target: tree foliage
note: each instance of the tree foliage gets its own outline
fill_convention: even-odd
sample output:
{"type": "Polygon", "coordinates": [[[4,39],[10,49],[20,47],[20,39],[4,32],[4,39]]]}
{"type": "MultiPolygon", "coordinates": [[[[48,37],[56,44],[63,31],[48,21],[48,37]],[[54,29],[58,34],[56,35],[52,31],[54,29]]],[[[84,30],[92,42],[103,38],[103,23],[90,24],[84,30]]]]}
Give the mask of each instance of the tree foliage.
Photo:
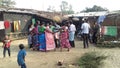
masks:
{"type": "Polygon", "coordinates": [[[8,0],[0,0],[0,8],[13,8],[16,3],[14,2],[16,1],[8,0]]]}
{"type": "Polygon", "coordinates": [[[69,5],[68,2],[64,1],[62,1],[60,7],[62,13],[65,14],[73,14],[74,12],[72,8],[72,5],[69,5]]]}
{"type": "Polygon", "coordinates": [[[93,12],[104,11],[108,11],[108,9],[104,8],[103,8],[100,6],[94,5],[92,8],[86,7],[85,10],[81,11],[82,12],[93,12]]]}
{"type": "Polygon", "coordinates": [[[50,6],[46,9],[50,12],[55,12],[56,11],[54,6],[50,6]]]}
{"type": "Polygon", "coordinates": [[[72,5],[69,5],[68,15],[69,14],[73,14],[74,12],[72,8],[72,5]]]}

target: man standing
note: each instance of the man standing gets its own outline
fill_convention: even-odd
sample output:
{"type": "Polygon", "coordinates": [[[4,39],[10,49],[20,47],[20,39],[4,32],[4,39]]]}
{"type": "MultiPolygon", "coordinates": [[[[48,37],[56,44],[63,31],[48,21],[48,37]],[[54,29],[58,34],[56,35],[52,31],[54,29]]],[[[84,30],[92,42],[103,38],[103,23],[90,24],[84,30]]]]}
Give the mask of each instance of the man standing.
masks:
{"type": "Polygon", "coordinates": [[[97,44],[97,40],[99,33],[99,27],[98,23],[94,23],[94,25],[92,29],[93,31],[92,40],[93,44],[97,44]]]}
{"type": "Polygon", "coordinates": [[[76,29],[75,24],[74,26],[73,22],[70,22],[69,25],[69,40],[71,47],[75,47],[74,38],[75,33],[76,29]]]}
{"type": "Polygon", "coordinates": [[[84,48],[88,48],[89,47],[88,40],[89,33],[90,27],[90,25],[89,25],[87,20],[85,18],[84,22],[81,27],[83,35],[83,42],[84,48]]]}

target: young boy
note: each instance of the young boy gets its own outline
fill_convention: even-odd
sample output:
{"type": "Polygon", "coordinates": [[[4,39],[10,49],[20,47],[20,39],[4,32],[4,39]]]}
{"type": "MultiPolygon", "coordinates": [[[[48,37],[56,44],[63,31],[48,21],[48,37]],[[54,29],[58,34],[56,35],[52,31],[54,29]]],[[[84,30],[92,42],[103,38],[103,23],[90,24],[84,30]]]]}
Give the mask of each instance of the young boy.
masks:
{"type": "Polygon", "coordinates": [[[24,45],[22,44],[20,44],[19,47],[20,50],[17,57],[17,61],[19,66],[21,66],[21,68],[27,68],[25,62],[26,51],[24,49],[24,45]]]}
{"type": "Polygon", "coordinates": [[[9,58],[11,55],[10,49],[10,45],[11,41],[10,38],[6,35],[4,40],[3,41],[3,49],[4,47],[3,52],[3,57],[7,56],[6,55],[6,49],[8,52],[9,58]]]}

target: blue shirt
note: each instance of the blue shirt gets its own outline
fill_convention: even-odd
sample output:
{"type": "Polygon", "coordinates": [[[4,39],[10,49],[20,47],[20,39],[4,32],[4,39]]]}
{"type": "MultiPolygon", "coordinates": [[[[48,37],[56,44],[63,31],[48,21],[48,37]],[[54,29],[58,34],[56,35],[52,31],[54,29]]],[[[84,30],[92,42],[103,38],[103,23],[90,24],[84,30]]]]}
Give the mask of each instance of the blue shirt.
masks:
{"type": "Polygon", "coordinates": [[[21,65],[25,63],[24,59],[26,55],[26,51],[22,49],[23,50],[20,50],[17,57],[17,61],[19,65],[21,65]]]}

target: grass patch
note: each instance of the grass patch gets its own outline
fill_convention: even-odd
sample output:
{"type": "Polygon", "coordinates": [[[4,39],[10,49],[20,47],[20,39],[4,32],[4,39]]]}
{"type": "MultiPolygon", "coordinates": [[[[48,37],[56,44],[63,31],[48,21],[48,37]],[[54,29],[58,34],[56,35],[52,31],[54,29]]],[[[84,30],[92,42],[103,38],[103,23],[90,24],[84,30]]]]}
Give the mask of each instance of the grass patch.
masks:
{"type": "Polygon", "coordinates": [[[100,43],[96,45],[96,47],[105,48],[114,48],[119,47],[120,49],[120,43],[114,43],[108,42],[110,43],[100,43]]]}
{"type": "Polygon", "coordinates": [[[89,52],[91,53],[86,53],[79,59],[78,64],[80,68],[100,68],[98,67],[102,65],[102,60],[106,59],[106,56],[101,56],[99,55],[95,52],[89,52]]]}

